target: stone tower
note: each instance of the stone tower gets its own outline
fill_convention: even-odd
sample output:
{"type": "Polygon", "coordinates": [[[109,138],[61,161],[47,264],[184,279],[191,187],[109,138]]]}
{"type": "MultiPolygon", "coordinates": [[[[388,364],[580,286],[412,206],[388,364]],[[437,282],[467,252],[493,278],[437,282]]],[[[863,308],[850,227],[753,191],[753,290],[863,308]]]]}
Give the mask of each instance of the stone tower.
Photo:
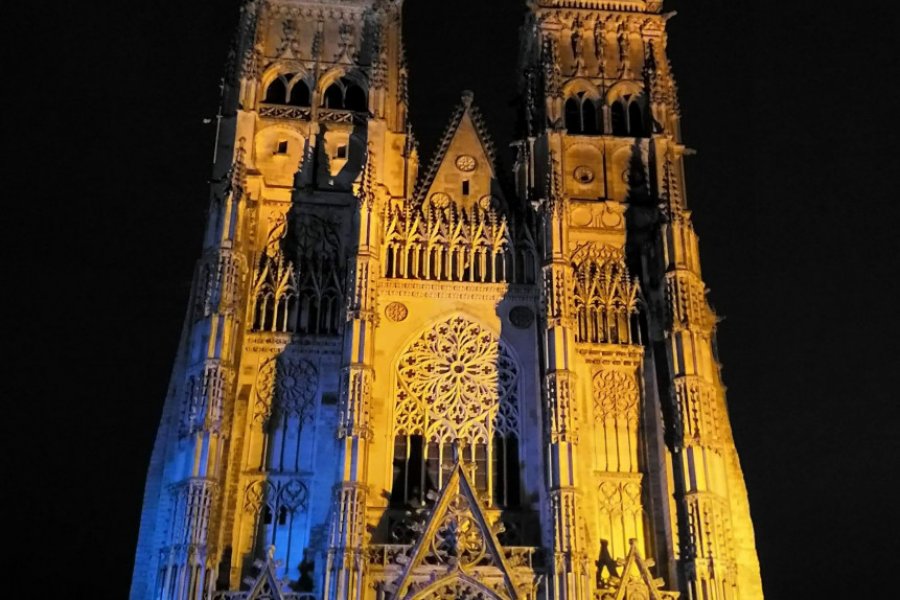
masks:
{"type": "Polygon", "coordinates": [[[244,6],[224,82],[208,226],[147,481],[131,595],[132,600],[378,599],[652,599],[745,600],[763,598],[749,510],[712,343],[717,320],[706,301],[696,241],[685,199],[678,103],[665,48],[665,16],[658,1],[532,0],[522,32],[520,125],[513,174],[504,174],[471,93],[465,92],[434,155],[420,174],[417,147],[408,124],[400,0],[252,0],[244,6]]]}

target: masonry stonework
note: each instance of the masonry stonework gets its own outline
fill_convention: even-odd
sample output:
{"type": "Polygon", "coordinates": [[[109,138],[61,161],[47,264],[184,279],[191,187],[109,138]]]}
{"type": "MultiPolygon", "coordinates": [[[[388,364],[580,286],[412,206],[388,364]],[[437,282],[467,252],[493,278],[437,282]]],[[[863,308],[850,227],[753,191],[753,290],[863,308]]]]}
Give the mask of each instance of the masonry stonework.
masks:
{"type": "Polygon", "coordinates": [[[654,0],[533,0],[522,29],[519,124],[512,172],[503,172],[472,94],[465,91],[432,158],[423,168],[408,118],[407,74],[401,32],[402,0],[252,0],[245,3],[226,72],[207,231],[147,481],[131,595],[132,600],[369,599],[754,600],[763,598],[749,507],[713,346],[717,320],[707,301],[694,229],[686,199],[677,88],[666,53],[666,15],[654,0]]]}

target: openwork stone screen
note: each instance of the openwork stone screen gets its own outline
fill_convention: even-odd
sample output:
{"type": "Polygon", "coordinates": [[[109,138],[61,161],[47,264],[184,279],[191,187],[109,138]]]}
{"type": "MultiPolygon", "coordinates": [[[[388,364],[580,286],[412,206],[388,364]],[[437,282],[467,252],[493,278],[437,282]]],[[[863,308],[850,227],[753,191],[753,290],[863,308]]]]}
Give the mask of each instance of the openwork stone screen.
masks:
{"type": "Polygon", "coordinates": [[[496,432],[505,437],[517,434],[519,421],[516,389],[518,369],[509,352],[493,333],[459,315],[433,327],[412,344],[401,357],[398,367],[400,387],[395,423],[395,435],[423,435],[428,442],[451,443],[457,440],[470,443],[487,443],[496,432]]]}

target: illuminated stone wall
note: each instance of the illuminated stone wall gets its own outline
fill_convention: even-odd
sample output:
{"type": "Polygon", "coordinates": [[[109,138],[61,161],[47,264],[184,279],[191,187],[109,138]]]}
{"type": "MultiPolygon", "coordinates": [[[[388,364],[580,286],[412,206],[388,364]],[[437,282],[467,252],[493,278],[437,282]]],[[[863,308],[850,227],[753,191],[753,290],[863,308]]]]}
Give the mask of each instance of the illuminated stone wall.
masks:
{"type": "Polygon", "coordinates": [[[748,504],[711,344],[717,321],[705,298],[697,244],[685,198],[676,88],[665,52],[665,16],[659,2],[534,2],[523,30],[521,97],[524,116],[513,174],[498,173],[493,145],[471,93],[464,93],[433,158],[420,172],[417,146],[408,124],[399,0],[273,0],[246,3],[226,75],[207,232],[148,478],[131,595],[132,599],[386,598],[658,599],[665,598],[754,599],[762,597],[748,504]]]}

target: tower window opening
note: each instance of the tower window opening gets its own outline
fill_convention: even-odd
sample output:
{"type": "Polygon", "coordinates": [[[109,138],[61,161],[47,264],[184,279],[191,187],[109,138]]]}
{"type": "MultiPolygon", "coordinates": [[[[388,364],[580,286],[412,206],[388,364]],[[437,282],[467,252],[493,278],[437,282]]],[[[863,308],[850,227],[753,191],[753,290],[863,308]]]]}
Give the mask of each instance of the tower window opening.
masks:
{"type": "Polygon", "coordinates": [[[364,112],[368,110],[368,103],[365,91],[358,85],[354,83],[349,83],[347,86],[344,98],[344,105],[347,110],[359,112],[364,112]]]}
{"type": "Polygon", "coordinates": [[[287,97],[287,81],[284,76],[279,76],[270,83],[266,90],[266,93],[263,100],[265,103],[276,104],[285,104],[287,97]]]}
{"type": "Polygon", "coordinates": [[[644,104],[640,96],[630,94],[624,95],[613,102],[610,108],[611,112],[612,132],[614,136],[635,137],[646,137],[647,133],[645,125],[644,104]]]}
{"type": "Polygon", "coordinates": [[[288,142],[289,141],[285,140],[278,141],[276,150],[275,154],[283,155],[288,153],[288,142]]]}
{"type": "Polygon", "coordinates": [[[612,134],[615,136],[628,136],[628,130],[627,119],[624,104],[620,101],[616,101],[611,108],[612,134]]]}
{"type": "Polygon", "coordinates": [[[462,183],[462,194],[467,197],[470,193],[470,184],[469,180],[464,180],[462,183]]]}
{"type": "Polygon", "coordinates": [[[571,97],[566,101],[565,108],[565,125],[569,133],[580,135],[597,135],[602,133],[598,116],[598,108],[597,104],[593,98],[587,96],[585,92],[581,92],[576,95],[571,97]]]}
{"type": "Polygon", "coordinates": [[[340,109],[344,108],[344,102],[343,91],[338,83],[334,83],[326,89],[323,99],[323,107],[328,108],[340,109]]]}
{"type": "Polygon", "coordinates": [[[294,106],[303,107],[309,107],[311,103],[311,95],[309,86],[304,81],[300,80],[294,84],[290,91],[289,104],[294,106]]]}
{"type": "Polygon", "coordinates": [[[347,78],[342,78],[330,85],[325,90],[322,101],[322,106],[326,108],[348,110],[356,112],[366,112],[368,109],[368,101],[366,92],[363,87],[352,81],[347,78]]]}
{"type": "Polygon", "coordinates": [[[336,154],[335,157],[339,159],[347,159],[348,155],[348,149],[346,145],[339,145],[336,150],[336,154]]]}

